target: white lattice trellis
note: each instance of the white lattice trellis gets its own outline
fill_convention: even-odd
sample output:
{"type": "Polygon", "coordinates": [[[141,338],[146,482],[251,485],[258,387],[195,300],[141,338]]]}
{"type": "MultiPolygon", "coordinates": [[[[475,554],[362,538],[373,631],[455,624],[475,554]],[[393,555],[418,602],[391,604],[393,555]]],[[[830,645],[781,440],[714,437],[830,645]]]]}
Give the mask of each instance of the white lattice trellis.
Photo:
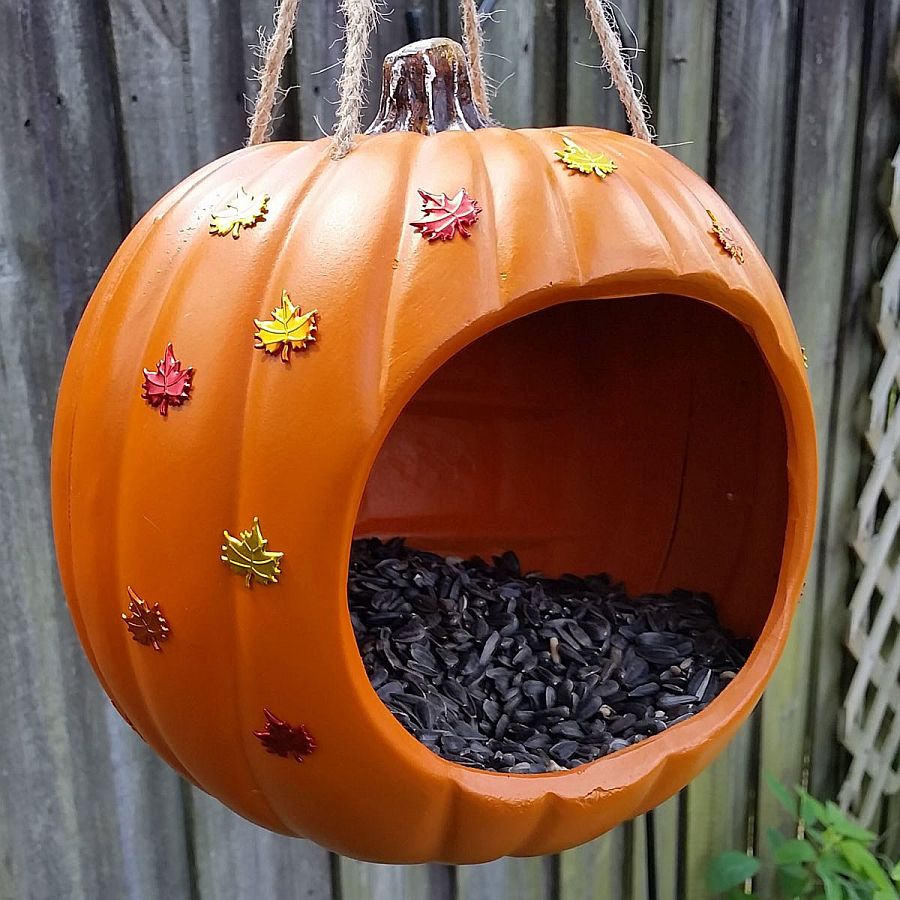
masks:
{"type": "MultiPolygon", "coordinates": [[[[851,543],[861,565],[860,577],[851,600],[847,645],[855,661],[855,669],[845,698],[841,739],[853,758],[840,793],[841,806],[854,812],[862,823],[873,825],[884,797],[900,790],[900,470],[897,457],[900,450],[900,245],[895,250],[875,294],[876,332],[884,353],[870,392],[870,413],[865,439],[873,455],[871,469],[859,497],[857,525],[851,543]]],[[[895,233],[900,234],[900,149],[893,159],[893,192],[891,212],[895,233]]]]}

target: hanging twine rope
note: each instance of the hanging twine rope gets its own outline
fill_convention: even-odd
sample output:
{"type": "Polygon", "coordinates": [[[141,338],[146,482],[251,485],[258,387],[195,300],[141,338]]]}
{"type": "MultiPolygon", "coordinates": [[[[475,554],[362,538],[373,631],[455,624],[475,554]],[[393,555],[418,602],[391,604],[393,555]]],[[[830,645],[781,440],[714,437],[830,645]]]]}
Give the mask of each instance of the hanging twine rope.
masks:
{"type": "MultiPolygon", "coordinates": [[[[339,98],[332,158],[341,159],[351,151],[355,136],[359,134],[364,103],[370,38],[376,22],[378,0],[342,0],[340,7],[345,20],[345,44],[342,70],[338,83],[339,98]]],[[[624,59],[621,38],[609,0],[585,0],[586,9],[601,45],[605,65],[622,101],[633,135],[651,143],[654,135],[649,124],[649,110],[624,59]]],[[[280,0],[275,18],[275,31],[262,50],[264,61],[259,74],[260,86],[250,124],[249,145],[266,142],[271,134],[272,118],[285,58],[291,46],[300,0],[280,0]]],[[[474,99],[483,115],[490,120],[490,104],[484,67],[484,41],[475,0],[460,0],[463,34],[474,99]]]]}
{"type": "Polygon", "coordinates": [[[370,35],[375,26],[377,0],[342,0],[341,9],[345,19],[345,48],[342,71],[338,81],[339,101],[332,159],[340,159],[346,156],[352,148],[353,138],[360,132],[362,112],[365,102],[365,92],[370,35]]]}
{"type": "MultiPolygon", "coordinates": [[[[371,33],[375,25],[378,0],[342,0],[341,8],[345,21],[345,47],[341,75],[338,81],[339,100],[332,158],[342,159],[351,150],[354,137],[359,133],[362,112],[365,101],[366,67],[371,33]]],[[[260,86],[250,121],[249,145],[257,145],[270,139],[273,113],[278,93],[278,87],[286,56],[291,47],[293,31],[296,22],[300,0],[280,0],[275,17],[275,31],[261,51],[264,61],[259,74],[260,86]]]]}
{"type": "Polygon", "coordinates": [[[652,143],[653,135],[649,122],[649,109],[635,83],[634,78],[625,61],[620,33],[610,3],[606,0],[584,0],[594,30],[598,37],[601,47],[605,66],[624,106],[633,135],[642,140],[652,143]]]}
{"type": "Polygon", "coordinates": [[[249,145],[256,145],[267,141],[271,135],[272,120],[281,74],[286,56],[292,45],[292,37],[300,0],[280,0],[275,16],[275,29],[271,38],[263,43],[259,52],[264,62],[259,73],[260,86],[250,121],[249,145]]]}
{"type": "Polygon", "coordinates": [[[484,41],[480,18],[475,0],[460,0],[460,8],[462,23],[462,36],[468,64],[473,98],[480,111],[487,120],[491,120],[490,103],[487,90],[487,80],[484,68],[484,41]]]}

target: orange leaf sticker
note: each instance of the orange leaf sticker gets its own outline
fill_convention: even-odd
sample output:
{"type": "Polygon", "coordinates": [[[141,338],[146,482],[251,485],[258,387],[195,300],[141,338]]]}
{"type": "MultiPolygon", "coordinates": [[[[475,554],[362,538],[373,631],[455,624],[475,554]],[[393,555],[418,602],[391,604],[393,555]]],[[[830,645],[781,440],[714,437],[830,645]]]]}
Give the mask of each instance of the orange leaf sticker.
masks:
{"type": "Polygon", "coordinates": [[[712,233],[717,237],[724,250],[729,254],[740,264],[744,264],[744,254],[743,249],[737,241],[735,236],[730,227],[722,224],[711,210],[706,209],[712,223],[712,233]]]}

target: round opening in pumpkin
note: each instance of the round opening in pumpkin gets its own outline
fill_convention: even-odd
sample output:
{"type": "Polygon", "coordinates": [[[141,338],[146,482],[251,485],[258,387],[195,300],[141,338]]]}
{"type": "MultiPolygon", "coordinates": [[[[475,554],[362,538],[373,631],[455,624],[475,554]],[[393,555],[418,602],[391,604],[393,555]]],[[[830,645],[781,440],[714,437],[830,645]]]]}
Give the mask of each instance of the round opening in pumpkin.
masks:
{"type": "Polygon", "coordinates": [[[737,321],[711,305],[677,295],[566,302],[503,325],[458,352],[426,381],[396,419],[373,465],[359,511],[350,565],[350,616],[372,686],[401,723],[429,747],[452,761],[490,770],[524,773],[570,768],[661,733],[710,703],[740,668],[769,614],[782,562],[788,493],[784,418],[775,385],[754,340],[737,321]]]}

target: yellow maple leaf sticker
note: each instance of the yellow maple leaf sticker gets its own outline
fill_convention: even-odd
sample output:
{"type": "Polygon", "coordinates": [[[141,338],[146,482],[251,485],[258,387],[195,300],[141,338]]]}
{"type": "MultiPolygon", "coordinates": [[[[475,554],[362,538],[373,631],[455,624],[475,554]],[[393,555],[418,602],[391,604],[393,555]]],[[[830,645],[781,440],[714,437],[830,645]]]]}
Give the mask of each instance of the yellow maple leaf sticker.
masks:
{"type": "Polygon", "coordinates": [[[302,313],[300,307],[293,304],[286,290],[283,290],[281,304],[272,311],[272,320],[253,320],[258,329],[256,336],[256,349],[262,349],[269,353],[281,352],[281,357],[284,362],[289,362],[291,350],[297,351],[306,349],[309,343],[315,343],[318,326],[318,311],[314,309],[306,313],[302,313]]]}
{"type": "Polygon", "coordinates": [[[236,194],[217,211],[212,214],[210,222],[209,233],[213,235],[225,236],[231,234],[234,239],[239,238],[242,228],[251,228],[258,222],[263,221],[268,210],[268,203],[270,198],[269,194],[254,195],[250,194],[243,188],[239,188],[236,194]]]}
{"type": "Polygon", "coordinates": [[[587,174],[595,174],[603,180],[617,169],[617,165],[612,159],[601,153],[594,153],[582,147],[567,137],[563,136],[564,149],[555,151],[555,156],[565,165],[569,168],[587,174]]]}
{"type": "Polygon", "coordinates": [[[232,536],[227,530],[223,532],[225,540],[220,558],[236,573],[244,575],[248,589],[254,579],[261,584],[276,584],[280,573],[280,561],[284,553],[266,550],[268,540],[262,536],[258,518],[254,517],[253,524],[250,530],[240,532],[238,537],[232,536]]]}

